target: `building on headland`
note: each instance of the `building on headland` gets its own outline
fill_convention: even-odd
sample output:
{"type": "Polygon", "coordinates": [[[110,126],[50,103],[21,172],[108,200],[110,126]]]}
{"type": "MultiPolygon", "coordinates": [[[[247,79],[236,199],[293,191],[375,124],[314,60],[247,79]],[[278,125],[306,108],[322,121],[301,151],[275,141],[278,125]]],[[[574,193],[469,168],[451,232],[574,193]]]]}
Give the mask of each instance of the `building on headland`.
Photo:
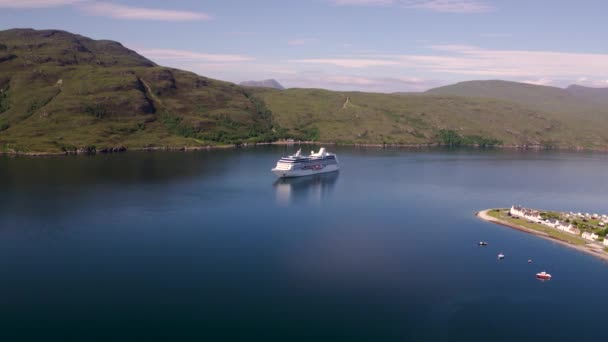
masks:
{"type": "Polygon", "coordinates": [[[598,235],[592,232],[583,232],[582,234],[582,238],[590,241],[594,241],[598,239],[599,237],[598,235]]]}
{"type": "Polygon", "coordinates": [[[558,225],[555,228],[562,231],[572,234],[576,235],[580,235],[580,230],[574,226],[572,224],[559,221],[558,225]]]}
{"type": "Polygon", "coordinates": [[[542,224],[546,226],[560,230],[571,234],[578,235],[580,234],[580,230],[569,223],[564,222],[556,219],[548,219],[544,220],[540,214],[540,212],[536,210],[525,208],[519,205],[514,205],[509,209],[509,214],[513,217],[523,218],[535,223],[542,224]]]}
{"type": "Polygon", "coordinates": [[[523,206],[517,205],[513,205],[509,211],[509,214],[513,217],[525,218],[536,223],[540,223],[544,221],[543,220],[541,216],[539,211],[534,210],[522,207],[523,206]]]}
{"type": "MultiPolygon", "coordinates": [[[[576,226],[569,222],[574,222],[578,219],[582,219],[583,222],[589,222],[587,226],[591,225],[591,228],[600,228],[602,229],[608,226],[608,215],[592,214],[587,213],[583,214],[579,212],[561,213],[559,216],[566,221],[562,221],[554,218],[543,218],[540,211],[535,210],[523,207],[519,205],[513,205],[508,212],[511,217],[519,218],[528,220],[530,222],[536,223],[575,235],[579,235],[584,239],[590,241],[595,241],[599,240],[599,235],[590,231],[586,231],[581,234],[581,230],[576,226]],[[595,225],[588,220],[598,220],[597,227],[592,226],[595,225]]],[[[608,234],[603,242],[603,245],[608,246],[608,234]]]]}

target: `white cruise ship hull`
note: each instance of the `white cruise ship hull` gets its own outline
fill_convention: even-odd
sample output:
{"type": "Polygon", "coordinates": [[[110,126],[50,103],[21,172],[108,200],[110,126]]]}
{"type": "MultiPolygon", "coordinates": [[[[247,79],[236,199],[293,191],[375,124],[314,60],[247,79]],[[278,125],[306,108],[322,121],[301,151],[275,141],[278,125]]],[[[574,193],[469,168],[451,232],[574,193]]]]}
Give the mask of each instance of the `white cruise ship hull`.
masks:
{"type": "Polygon", "coordinates": [[[297,177],[308,176],[318,174],[339,171],[339,165],[327,165],[320,169],[292,170],[283,170],[275,168],[271,170],[277,177],[282,178],[297,177]]]}

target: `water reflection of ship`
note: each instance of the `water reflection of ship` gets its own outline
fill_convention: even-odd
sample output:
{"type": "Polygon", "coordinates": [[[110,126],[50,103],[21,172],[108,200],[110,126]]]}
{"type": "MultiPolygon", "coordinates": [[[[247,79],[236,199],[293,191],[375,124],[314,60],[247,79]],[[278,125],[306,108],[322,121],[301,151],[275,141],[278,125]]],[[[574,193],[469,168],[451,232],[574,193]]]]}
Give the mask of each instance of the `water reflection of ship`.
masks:
{"type": "Polygon", "coordinates": [[[319,202],[332,192],[338,178],[339,174],[338,172],[331,172],[304,177],[290,178],[279,178],[274,183],[277,199],[280,204],[288,204],[292,202],[310,200],[314,202],[319,202]]]}

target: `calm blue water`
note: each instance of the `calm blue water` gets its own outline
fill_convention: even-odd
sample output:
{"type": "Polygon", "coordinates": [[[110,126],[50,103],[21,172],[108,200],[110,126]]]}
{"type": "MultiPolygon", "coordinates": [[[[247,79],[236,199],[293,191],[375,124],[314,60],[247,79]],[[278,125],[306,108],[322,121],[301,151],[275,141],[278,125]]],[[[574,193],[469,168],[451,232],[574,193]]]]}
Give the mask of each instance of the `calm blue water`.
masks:
{"type": "Polygon", "coordinates": [[[285,151],[283,147],[260,148],[184,153],[169,152],[51,158],[0,158],[0,336],[2,340],[199,341],[396,341],[417,340],[440,341],[508,341],[550,337],[552,341],[598,340],[608,316],[608,299],[603,286],[608,283],[608,265],[598,259],[520,232],[480,221],[472,215],[479,209],[520,204],[540,208],[608,213],[608,154],[461,150],[419,150],[335,148],[342,166],[341,173],[279,182],[268,171],[285,151]],[[553,273],[554,280],[538,282],[533,275],[542,269],[553,273]],[[508,256],[503,262],[495,260],[500,250],[508,256]],[[490,243],[485,249],[475,245],[480,239],[490,243]]]}

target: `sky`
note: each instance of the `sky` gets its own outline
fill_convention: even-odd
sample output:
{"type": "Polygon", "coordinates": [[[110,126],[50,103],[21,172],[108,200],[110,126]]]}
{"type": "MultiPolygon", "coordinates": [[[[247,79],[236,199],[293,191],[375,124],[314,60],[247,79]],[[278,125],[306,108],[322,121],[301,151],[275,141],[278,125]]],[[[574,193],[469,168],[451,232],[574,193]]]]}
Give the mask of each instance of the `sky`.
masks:
{"type": "Polygon", "coordinates": [[[159,64],[192,71],[204,76],[234,82],[274,78],[287,87],[301,87],[382,92],[422,91],[439,86],[468,80],[499,79],[562,87],[572,84],[608,88],[608,27],[605,23],[608,1],[600,0],[236,0],[0,0],[0,30],[12,28],[61,29],[93,38],[116,40],[159,64]]]}

